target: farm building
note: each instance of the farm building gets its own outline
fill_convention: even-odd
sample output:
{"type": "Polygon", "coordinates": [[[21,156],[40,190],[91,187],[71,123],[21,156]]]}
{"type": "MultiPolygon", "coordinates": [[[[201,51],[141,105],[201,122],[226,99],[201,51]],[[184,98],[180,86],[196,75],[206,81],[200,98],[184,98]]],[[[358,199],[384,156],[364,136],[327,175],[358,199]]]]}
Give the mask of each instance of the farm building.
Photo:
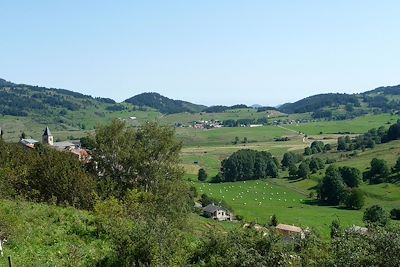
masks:
{"type": "Polygon", "coordinates": [[[304,239],[305,237],[303,229],[299,227],[291,225],[282,224],[278,224],[275,228],[279,233],[286,236],[293,235],[300,235],[301,239],[304,239]]]}
{"type": "Polygon", "coordinates": [[[203,211],[206,216],[220,221],[232,220],[232,218],[230,212],[221,207],[216,205],[213,203],[211,203],[203,208],[203,211]]]}
{"type": "Polygon", "coordinates": [[[21,138],[20,143],[23,145],[29,148],[34,148],[35,144],[39,142],[38,141],[33,139],[22,139],[21,138]]]}

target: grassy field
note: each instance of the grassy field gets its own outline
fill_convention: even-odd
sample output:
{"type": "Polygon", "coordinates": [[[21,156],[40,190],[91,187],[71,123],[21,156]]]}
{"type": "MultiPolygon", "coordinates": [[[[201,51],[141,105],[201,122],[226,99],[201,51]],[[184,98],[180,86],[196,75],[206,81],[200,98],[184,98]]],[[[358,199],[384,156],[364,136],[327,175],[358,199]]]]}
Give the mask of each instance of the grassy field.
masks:
{"type": "MultiPolygon", "coordinates": [[[[270,126],[259,128],[229,128],[195,132],[191,137],[191,143],[182,149],[182,163],[186,171],[186,178],[197,187],[200,194],[205,193],[215,198],[224,200],[233,207],[235,213],[243,215],[246,221],[255,221],[259,223],[266,223],[272,214],[276,214],[279,222],[314,228],[325,237],[329,237],[329,226],[333,219],[338,218],[344,226],[363,225],[362,217],[365,208],[374,204],[379,204],[389,211],[395,207],[400,207],[400,185],[390,184],[371,185],[363,183],[360,188],[366,193],[366,204],[362,210],[356,211],[327,206],[317,206],[314,200],[308,198],[310,192],[315,192],[315,188],[324,174],[324,170],[312,175],[311,179],[296,181],[291,181],[286,178],[270,179],[263,181],[255,181],[215,184],[197,182],[197,173],[199,168],[205,168],[210,178],[219,172],[220,161],[239,149],[247,148],[269,151],[280,160],[283,154],[287,151],[303,152],[304,147],[308,145],[299,134],[294,133],[293,130],[309,133],[309,142],[316,140],[322,140],[326,143],[331,143],[335,145],[338,136],[337,132],[344,132],[363,133],[369,129],[397,121],[397,116],[385,115],[378,115],[347,121],[332,121],[303,124],[299,126],[285,125],[281,128],[270,126]],[[260,138],[261,142],[246,144],[233,145],[227,141],[244,133],[249,140],[260,138]],[[287,142],[276,142],[271,139],[280,135],[285,136],[291,136],[291,140],[287,142]]],[[[318,154],[313,156],[336,159],[336,166],[352,166],[364,171],[368,168],[371,160],[375,157],[385,159],[391,167],[400,155],[400,140],[378,145],[374,148],[350,156],[351,152],[331,152],[318,154]]],[[[283,172],[280,177],[286,177],[288,172],[283,172]]],[[[190,135],[188,131],[185,135],[190,135]]]]}
{"type": "Polygon", "coordinates": [[[178,128],[176,132],[177,138],[183,141],[184,145],[189,147],[198,146],[230,146],[237,136],[241,142],[246,137],[249,143],[263,142],[272,141],[275,137],[288,136],[296,135],[296,133],[271,125],[267,126],[253,128],[247,127],[233,127],[219,128],[206,130],[202,129],[184,128],[178,128]]]}
{"type": "MultiPolygon", "coordinates": [[[[5,256],[11,256],[13,261],[14,266],[93,266],[97,263],[115,255],[111,248],[111,244],[106,240],[100,239],[96,235],[93,216],[89,212],[81,211],[71,208],[64,208],[43,204],[38,204],[20,201],[14,201],[0,200],[0,218],[1,232],[5,232],[8,240],[3,247],[5,256]]],[[[7,257],[0,257],[0,266],[8,266],[7,257]]]]}
{"type": "Polygon", "coordinates": [[[377,127],[388,125],[388,123],[392,124],[396,122],[400,117],[396,115],[384,114],[378,115],[368,115],[356,118],[351,120],[333,121],[325,121],[313,122],[295,125],[290,125],[284,126],[296,131],[300,131],[308,135],[317,135],[321,132],[324,134],[330,133],[331,134],[342,132],[363,133],[367,131],[372,128],[379,128],[377,127]]]}
{"type": "Polygon", "coordinates": [[[235,213],[244,216],[245,221],[253,221],[263,224],[268,223],[272,214],[276,215],[280,223],[291,224],[304,227],[309,227],[313,228],[327,238],[329,234],[329,226],[334,218],[339,218],[342,224],[346,226],[357,225],[362,225],[362,212],[345,210],[334,207],[319,206],[312,204],[307,204],[308,200],[307,195],[302,194],[301,191],[296,191],[272,180],[265,180],[218,184],[200,183],[192,183],[198,187],[199,193],[205,193],[210,196],[225,200],[233,209],[235,213]]]}

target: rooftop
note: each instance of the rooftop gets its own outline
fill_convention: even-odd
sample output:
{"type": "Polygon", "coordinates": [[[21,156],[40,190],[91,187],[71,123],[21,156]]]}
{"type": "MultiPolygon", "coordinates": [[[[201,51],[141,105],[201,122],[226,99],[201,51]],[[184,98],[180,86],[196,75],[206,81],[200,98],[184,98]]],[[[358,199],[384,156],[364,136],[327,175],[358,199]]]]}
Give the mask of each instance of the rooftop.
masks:
{"type": "Polygon", "coordinates": [[[302,228],[296,226],[283,224],[278,224],[276,227],[276,229],[292,232],[302,233],[303,232],[302,228]]]}

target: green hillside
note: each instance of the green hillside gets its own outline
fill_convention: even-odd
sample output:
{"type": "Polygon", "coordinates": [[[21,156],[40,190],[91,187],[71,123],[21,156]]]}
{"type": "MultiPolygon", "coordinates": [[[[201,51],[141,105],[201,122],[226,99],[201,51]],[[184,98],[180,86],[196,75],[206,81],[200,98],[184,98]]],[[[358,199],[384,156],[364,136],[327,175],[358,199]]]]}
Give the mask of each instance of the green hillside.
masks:
{"type": "Polygon", "coordinates": [[[201,105],[197,105],[189,102],[178,100],[174,100],[163,96],[157,93],[143,93],[130,98],[125,100],[124,102],[132,104],[136,106],[143,107],[148,107],[156,109],[165,114],[169,114],[185,112],[199,112],[207,107],[201,105]]]}

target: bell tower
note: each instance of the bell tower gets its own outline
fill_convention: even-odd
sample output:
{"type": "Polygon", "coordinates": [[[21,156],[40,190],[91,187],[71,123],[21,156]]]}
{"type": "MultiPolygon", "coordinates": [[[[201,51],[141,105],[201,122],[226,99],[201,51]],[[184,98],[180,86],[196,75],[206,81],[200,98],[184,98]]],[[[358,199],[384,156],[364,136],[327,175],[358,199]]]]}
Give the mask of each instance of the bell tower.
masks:
{"type": "Polygon", "coordinates": [[[53,146],[54,142],[53,139],[53,135],[51,133],[49,128],[47,127],[46,127],[43,134],[42,139],[43,144],[44,144],[48,145],[53,146]]]}

